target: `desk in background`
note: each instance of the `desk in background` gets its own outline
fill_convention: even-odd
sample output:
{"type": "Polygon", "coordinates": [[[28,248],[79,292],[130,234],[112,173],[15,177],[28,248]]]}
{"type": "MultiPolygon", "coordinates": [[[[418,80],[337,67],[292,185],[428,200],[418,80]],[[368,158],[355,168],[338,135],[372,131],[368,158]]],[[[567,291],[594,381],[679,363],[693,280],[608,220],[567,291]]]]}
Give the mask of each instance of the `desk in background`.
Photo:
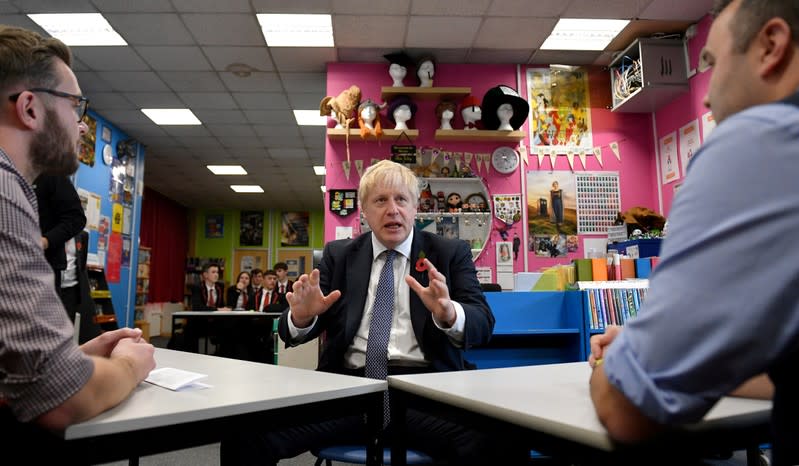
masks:
{"type": "MultiPolygon", "coordinates": [[[[656,459],[680,465],[679,459],[699,453],[751,448],[768,441],[771,401],[725,397],[706,415],[703,421],[664,435],[651,444],[637,448],[621,448],[613,443],[596,416],[589,393],[590,368],[587,362],[399,376],[388,377],[392,403],[392,421],[403,422],[406,408],[410,403],[453,417],[457,421],[483,428],[523,431],[531,450],[579,461],[589,460],[591,464],[611,463],[650,464],[656,459]]],[[[392,464],[403,466],[405,440],[400,436],[392,446],[392,464]]]]}
{"type": "Polygon", "coordinates": [[[107,462],[218,442],[225,436],[247,431],[266,430],[271,425],[283,427],[296,423],[316,422],[341,416],[368,411],[370,425],[377,433],[382,425],[382,401],[387,382],[383,381],[215,357],[156,348],[157,367],[170,367],[208,374],[208,378],[201,381],[213,386],[207,389],[175,392],[143,382],[130,397],[118,406],[85,422],[68,427],[63,436],[78,456],[90,463],[107,462]]]}
{"type": "MultiPolygon", "coordinates": [[[[246,320],[253,321],[268,320],[261,326],[265,334],[261,337],[267,337],[272,334],[273,320],[279,318],[282,312],[227,311],[215,311],[211,312],[199,311],[172,312],[172,335],[175,336],[176,323],[178,319],[185,319],[186,321],[183,331],[190,325],[194,327],[194,333],[199,337],[204,337],[204,353],[208,355],[208,344],[211,336],[223,336],[225,332],[233,332],[236,324],[246,320]]],[[[274,362],[274,353],[267,357],[265,361],[258,362],[274,362]]],[[[265,345],[265,349],[274,352],[273,345],[265,345]]]]}

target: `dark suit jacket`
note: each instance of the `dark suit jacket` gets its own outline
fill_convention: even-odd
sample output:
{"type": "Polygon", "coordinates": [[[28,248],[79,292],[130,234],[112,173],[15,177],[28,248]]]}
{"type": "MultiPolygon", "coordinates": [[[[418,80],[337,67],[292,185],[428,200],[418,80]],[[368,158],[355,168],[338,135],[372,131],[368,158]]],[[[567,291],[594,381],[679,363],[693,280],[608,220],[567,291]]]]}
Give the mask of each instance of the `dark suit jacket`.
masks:
{"type": "MultiPolygon", "coordinates": [[[[304,341],[312,340],[326,330],[326,339],[317,369],[330,372],[344,372],[344,354],[354,338],[363,316],[373,258],[371,233],[366,233],[353,240],[340,240],[331,242],[326,245],[320,267],[320,286],[324,295],[336,289],[342,292],[341,298],[323,314],[318,317],[316,324],[304,341]]],[[[437,235],[415,229],[410,259],[414,264],[420,252],[424,251],[425,255],[446,278],[451,299],[463,305],[466,317],[463,344],[465,348],[488,343],[494,326],[494,318],[480,288],[469,247],[464,241],[448,240],[437,235]]],[[[445,333],[436,327],[431,314],[414,291],[410,289],[410,310],[413,329],[421,349],[434,371],[464,370],[463,349],[454,346],[445,333]]],[[[285,341],[290,341],[287,309],[280,318],[279,335],[285,341]]],[[[412,263],[411,274],[423,286],[428,286],[427,272],[417,272],[412,263]]]]}
{"type": "MultiPolygon", "coordinates": [[[[227,305],[232,309],[236,310],[235,309],[241,291],[234,285],[229,287],[227,291],[226,300],[227,305]]],[[[243,309],[250,310],[254,308],[254,295],[250,287],[247,287],[244,291],[247,297],[246,302],[243,309]]]]}
{"type": "Polygon", "coordinates": [[[45,252],[46,259],[54,270],[58,271],[66,269],[65,243],[80,233],[86,224],[86,218],[79,198],[74,186],[68,177],[41,175],[34,182],[39,212],[39,221],[42,236],[46,237],[49,244],[45,252]]]}
{"type": "MultiPolygon", "coordinates": [[[[278,293],[277,288],[272,291],[270,302],[264,304],[263,312],[281,312],[289,307],[285,294],[278,293]]],[[[260,297],[258,294],[254,294],[253,309],[257,310],[261,300],[261,296],[265,296],[265,288],[259,288],[260,297]]]]}
{"type": "Polygon", "coordinates": [[[200,285],[196,285],[192,287],[191,296],[191,311],[216,311],[217,308],[224,307],[224,286],[220,283],[215,283],[216,293],[216,301],[215,306],[211,307],[207,306],[208,298],[205,283],[201,283],[200,285]]]}
{"type": "Polygon", "coordinates": [[[100,326],[93,320],[96,313],[93,299],[91,297],[91,292],[88,279],[88,275],[86,266],[87,262],[89,235],[88,231],[83,230],[75,237],[76,255],[76,272],[80,294],[80,298],[77,309],[67,309],[70,320],[74,321],[76,311],[81,314],[79,341],[81,344],[101,334],[100,326]]]}

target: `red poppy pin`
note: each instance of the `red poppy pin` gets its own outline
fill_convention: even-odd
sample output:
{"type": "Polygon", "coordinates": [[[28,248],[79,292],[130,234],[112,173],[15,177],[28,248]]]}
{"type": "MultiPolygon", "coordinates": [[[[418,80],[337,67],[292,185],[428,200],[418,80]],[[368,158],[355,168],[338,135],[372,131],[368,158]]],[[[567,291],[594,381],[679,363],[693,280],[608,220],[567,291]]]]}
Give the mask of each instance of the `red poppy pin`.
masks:
{"type": "Polygon", "coordinates": [[[424,252],[422,251],[418,253],[418,258],[415,265],[415,270],[418,272],[423,272],[429,269],[428,268],[428,267],[424,260],[426,256],[424,252]]]}

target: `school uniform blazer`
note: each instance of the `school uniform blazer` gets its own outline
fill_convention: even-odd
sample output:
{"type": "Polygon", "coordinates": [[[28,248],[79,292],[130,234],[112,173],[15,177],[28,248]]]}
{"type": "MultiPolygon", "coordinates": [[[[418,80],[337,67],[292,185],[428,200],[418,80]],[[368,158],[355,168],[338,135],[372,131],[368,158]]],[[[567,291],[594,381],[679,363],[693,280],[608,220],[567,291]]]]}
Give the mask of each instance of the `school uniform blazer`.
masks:
{"type": "MultiPolygon", "coordinates": [[[[281,294],[276,290],[272,290],[270,302],[264,304],[262,311],[265,312],[281,312],[288,307],[287,299],[285,294],[281,294]]],[[[265,288],[261,287],[254,297],[252,308],[257,310],[261,299],[264,299],[267,292],[265,288]]]]}
{"type": "MultiPolygon", "coordinates": [[[[234,285],[229,287],[227,291],[226,300],[227,305],[232,309],[235,309],[241,291],[234,285]]],[[[247,297],[244,307],[245,310],[250,310],[255,308],[254,300],[254,294],[248,286],[244,291],[244,292],[247,297]]]]}
{"type": "MultiPolygon", "coordinates": [[[[463,305],[466,318],[464,333],[463,348],[456,347],[442,331],[433,322],[432,315],[413,290],[409,290],[410,310],[413,330],[422,351],[434,371],[464,370],[463,349],[487,343],[490,338],[495,320],[478,283],[469,245],[461,240],[448,240],[434,234],[415,229],[411,252],[411,275],[425,288],[429,284],[427,272],[417,272],[414,266],[421,251],[446,278],[451,299],[463,305]]],[[[320,286],[324,295],[336,289],[342,292],[340,299],[318,318],[313,328],[301,343],[311,340],[326,331],[326,337],[319,363],[318,370],[333,372],[344,372],[344,354],[352,342],[363,317],[373,259],[371,232],[364,234],[353,240],[337,240],[327,244],[320,265],[320,286]]],[[[280,317],[279,334],[283,341],[291,341],[288,326],[288,309],[280,317]]]]}
{"type": "Polygon", "coordinates": [[[208,292],[204,282],[193,287],[192,286],[191,299],[191,311],[216,311],[217,308],[224,307],[224,286],[220,283],[215,283],[216,293],[216,301],[215,306],[211,307],[207,306],[208,298],[208,292]]]}

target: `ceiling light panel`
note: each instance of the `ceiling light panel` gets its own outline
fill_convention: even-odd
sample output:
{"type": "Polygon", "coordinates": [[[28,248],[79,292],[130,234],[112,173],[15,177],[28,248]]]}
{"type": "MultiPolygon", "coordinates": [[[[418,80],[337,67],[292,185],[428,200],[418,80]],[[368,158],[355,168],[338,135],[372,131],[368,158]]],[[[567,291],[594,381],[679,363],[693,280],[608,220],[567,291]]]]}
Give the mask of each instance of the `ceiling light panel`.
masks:
{"type": "Polygon", "coordinates": [[[127,42],[120,36],[100,13],[59,13],[57,14],[29,14],[28,17],[35,22],[52,36],[60,40],[69,46],[126,46],[127,42]]]}

